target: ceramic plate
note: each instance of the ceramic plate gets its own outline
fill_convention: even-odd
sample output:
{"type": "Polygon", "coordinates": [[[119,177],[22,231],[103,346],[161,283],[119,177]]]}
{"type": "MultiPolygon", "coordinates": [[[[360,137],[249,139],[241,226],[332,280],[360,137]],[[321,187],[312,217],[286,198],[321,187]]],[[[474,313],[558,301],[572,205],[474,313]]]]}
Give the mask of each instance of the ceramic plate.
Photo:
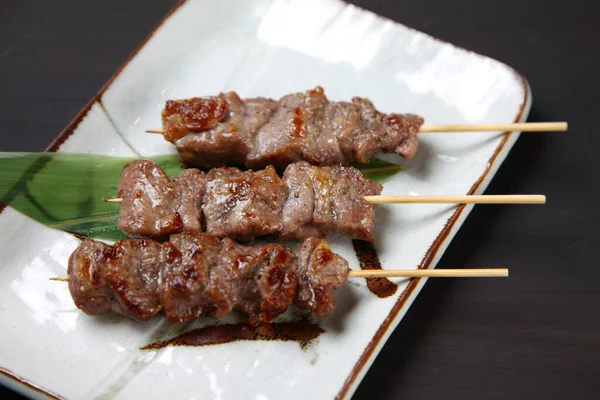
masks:
{"type": "MultiPolygon", "coordinates": [[[[531,97],[524,77],[502,63],[437,40],[422,33],[337,0],[234,0],[228,1],[192,0],[179,3],[135,54],[48,149],[57,151],[139,156],[175,152],[159,135],[144,134],[144,129],[160,127],[160,112],[166,99],[216,94],[220,91],[235,90],[241,95],[276,97],[321,85],[332,100],[348,100],[353,96],[368,97],[384,112],[413,112],[423,115],[428,123],[503,123],[526,120],[531,97]]],[[[397,280],[397,294],[382,300],[367,290],[364,281],[354,281],[336,292],[337,310],[319,322],[325,333],[304,349],[294,342],[241,342],[205,347],[170,347],[156,351],[143,351],[138,348],[157,339],[168,337],[191,326],[171,326],[159,317],[144,325],[113,316],[100,318],[88,317],[75,308],[65,285],[49,281],[48,277],[64,275],[69,254],[79,243],[74,236],[39,225],[8,207],[0,215],[2,267],[0,271],[0,373],[1,382],[35,397],[121,399],[146,398],[214,399],[350,398],[385,341],[407,311],[426,280],[397,280]]],[[[495,133],[422,134],[418,155],[405,164],[405,169],[385,183],[383,194],[462,194],[483,192],[519,134],[495,133]]],[[[391,205],[378,208],[376,245],[383,268],[433,268],[471,209],[444,205],[391,205]]],[[[333,248],[358,268],[358,262],[349,240],[333,238],[333,248]]],[[[200,320],[194,325],[215,324],[215,320],[200,320]]]]}

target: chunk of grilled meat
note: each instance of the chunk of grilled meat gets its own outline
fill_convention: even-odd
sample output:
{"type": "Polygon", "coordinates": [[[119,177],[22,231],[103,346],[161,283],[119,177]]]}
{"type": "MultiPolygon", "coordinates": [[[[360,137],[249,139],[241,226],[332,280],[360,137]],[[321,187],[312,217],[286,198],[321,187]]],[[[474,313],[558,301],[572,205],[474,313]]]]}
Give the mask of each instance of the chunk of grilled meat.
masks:
{"type": "Polygon", "coordinates": [[[313,166],[304,161],[291,164],[286,168],[282,180],[271,166],[259,171],[242,171],[232,167],[213,169],[207,174],[192,169],[184,170],[179,176],[169,180],[162,169],[151,161],[139,160],[128,163],[124,168],[119,185],[119,194],[122,198],[118,227],[130,237],[146,237],[162,241],[170,234],[187,231],[202,232],[204,226],[207,233],[215,236],[248,239],[256,236],[273,235],[281,240],[294,240],[301,241],[309,237],[323,238],[335,230],[355,239],[373,241],[375,206],[366,202],[363,196],[380,194],[382,186],[365,178],[356,168],[341,166],[313,166]]]}
{"type": "Polygon", "coordinates": [[[202,220],[201,202],[204,195],[206,178],[204,173],[196,169],[189,169],[182,171],[180,175],[170,180],[161,167],[153,162],[136,160],[127,163],[123,169],[119,183],[117,195],[123,199],[118,225],[119,229],[133,237],[147,237],[157,239],[166,239],[171,234],[185,230],[200,231],[202,220]],[[124,210],[143,210],[143,212],[124,212],[124,210]]]}
{"type": "Polygon", "coordinates": [[[367,162],[378,149],[386,153],[395,153],[407,159],[416,153],[418,146],[417,134],[424,121],[422,117],[414,114],[385,114],[377,111],[370,100],[354,96],[351,102],[333,102],[328,100],[320,86],[306,92],[286,95],[278,101],[264,98],[251,98],[243,100],[234,92],[207,97],[167,101],[162,117],[165,139],[175,144],[183,164],[189,167],[210,168],[225,166],[244,166],[257,169],[272,165],[281,170],[291,163],[304,160],[316,165],[348,164],[354,161],[367,162]]]}
{"type": "Polygon", "coordinates": [[[220,317],[236,309],[247,314],[251,322],[267,322],[284,313],[293,304],[322,316],[332,312],[335,306],[331,292],[345,284],[349,271],[347,262],[328,248],[325,240],[309,239],[295,252],[279,244],[243,246],[227,238],[222,240],[202,233],[173,234],[170,241],[162,243],[140,239],[121,240],[112,246],[86,239],[71,255],[68,266],[69,288],[76,306],[89,315],[101,315],[113,311],[137,320],[146,321],[162,311],[170,322],[191,321],[203,315],[220,317]]]}
{"type": "Polygon", "coordinates": [[[255,171],[241,171],[236,168],[220,168],[212,169],[207,175],[206,194],[202,200],[202,208],[206,221],[206,233],[220,237],[237,237],[241,238],[267,235],[282,229],[281,212],[287,193],[286,189],[273,167],[270,166],[263,170],[255,171]]]}
{"type": "Polygon", "coordinates": [[[86,240],[80,245],[70,257],[68,266],[69,288],[76,305],[90,315],[103,314],[114,311],[131,318],[143,321],[150,319],[161,309],[158,290],[158,284],[161,250],[161,244],[155,241],[139,239],[126,239],[118,242],[111,246],[98,242],[86,240]]]}

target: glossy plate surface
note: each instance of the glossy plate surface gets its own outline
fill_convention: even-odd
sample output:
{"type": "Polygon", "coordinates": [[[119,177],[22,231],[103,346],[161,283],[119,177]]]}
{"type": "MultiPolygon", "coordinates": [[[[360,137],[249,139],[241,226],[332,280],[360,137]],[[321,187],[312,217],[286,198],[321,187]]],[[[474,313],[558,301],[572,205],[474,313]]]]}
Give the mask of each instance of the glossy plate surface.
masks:
{"type": "MultiPolygon", "coordinates": [[[[166,99],[216,94],[220,91],[235,90],[242,96],[276,97],[322,85],[331,100],[348,100],[353,96],[369,97],[382,112],[413,112],[423,115],[428,123],[503,123],[526,120],[531,98],[525,79],[504,64],[451,45],[337,0],[234,0],[226,2],[191,0],[179,4],[135,55],[52,146],[52,150],[130,156],[168,153],[175,149],[160,136],[143,133],[145,129],[160,127],[160,112],[166,99]]],[[[141,346],[185,330],[192,326],[172,326],[158,318],[144,325],[113,316],[92,319],[75,309],[66,285],[49,281],[48,277],[64,275],[67,259],[79,242],[73,236],[41,226],[7,207],[0,215],[0,248],[2,267],[0,271],[0,380],[33,396],[47,395],[72,399],[147,398],[215,399],[349,398],[393,329],[399,323],[426,280],[396,281],[400,286],[395,295],[382,300],[367,290],[364,281],[353,281],[337,292],[338,309],[319,323],[326,332],[304,350],[295,342],[242,342],[206,347],[172,347],[157,351],[138,351],[141,346]]],[[[422,134],[418,156],[406,163],[404,170],[385,183],[383,194],[481,194],[519,135],[498,133],[422,134]]],[[[391,205],[378,207],[376,245],[383,268],[433,268],[471,208],[442,205],[391,205]]],[[[332,237],[333,249],[350,260],[352,269],[359,265],[349,240],[332,237]]],[[[194,326],[217,323],[208,319],[195,322],[194,326]]],[[[393,156],[388,161],[403,162],[393,156]]]]}

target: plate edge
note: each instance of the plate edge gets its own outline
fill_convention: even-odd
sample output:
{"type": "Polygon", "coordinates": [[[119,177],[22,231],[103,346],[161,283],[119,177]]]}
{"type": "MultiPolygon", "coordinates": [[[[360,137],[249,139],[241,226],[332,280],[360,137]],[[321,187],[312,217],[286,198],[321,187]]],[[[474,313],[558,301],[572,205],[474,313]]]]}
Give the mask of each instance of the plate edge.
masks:
{"type": "Polygon", "coordinates": [[[0,367],[0,382],[11,389],[19,392],[26,396],[32,397],[33,394],[37,397],[43,396],[43,398],[47,398],[59,400],[67,400],[65,398],[19,375],[14,373],[6,368],[0,367]]]}
{"type": "MultiPolygon", "coordinates": [[[[410,281],[365,349],[338,393],[335,397],[336,400],[348,399],[354,393],[370,366],[369,362],[374,360],[380,351],[391,332],[389,328],[398,324],[405,314],[404,309],[406,305],[410,306],[426,282],[427,278],[410,281]]],[[[442,249],[448,246],[453,237],[452,232],[456,224],[461,218],[466,219],[473,206],[460,205],[447,221],[444,227],[433,242],[420,263],[417,269],[428,269],[435,260],[442,249]]],[[[472,194],[477,191],[488,177],[492,177],[503,161],[496,165],[497,157],[501,154],[512,134],[519,134],[519,132],[505,132],[503,139],[496,148],[489,160],[486,168],[482,175],[477,179],[467,194],[472,194]]],[[[532,95],[530,86],[524,75],[508,65],[500,62],[512,71],[519,80],[523,90],[523,100],[513,122],[524,121],[528,117],[532,100],[532,95]]]]}

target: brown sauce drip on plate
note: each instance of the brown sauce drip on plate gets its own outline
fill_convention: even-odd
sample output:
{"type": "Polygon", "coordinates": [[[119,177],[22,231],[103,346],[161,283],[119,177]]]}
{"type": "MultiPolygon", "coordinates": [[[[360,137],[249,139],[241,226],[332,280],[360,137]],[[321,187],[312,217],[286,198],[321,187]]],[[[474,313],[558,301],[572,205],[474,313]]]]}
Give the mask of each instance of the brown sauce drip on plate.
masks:
{"type": "Polygon", "coordinates": [[[244,340],[269,340],[292,341],[298,342],[302,348],[306,348],[311,341],[317,338],[320,334],[326,332],[318,325],[303,321],[299,322],[271,323],[260,323],[256,325],[252,325],[247,323],[227,324],[205,327],[187,332],[168,340],[155,342],[141,348],[143,350],[150,350],[159,349],[169,346],[202,346],[220,344],[244,340]]]}
{"type": "MultiPolygon", "coordinates": [[[[352,240],[353,246],[360,264],[361,269],[382,269],[376,250],[373,243],[359,240],[352,240]]],[[[368,289],[380,298],[385,298],[391,296],[396,293],[398,286],[386,278],[367,278],[366,281],[368,289]]]]}

